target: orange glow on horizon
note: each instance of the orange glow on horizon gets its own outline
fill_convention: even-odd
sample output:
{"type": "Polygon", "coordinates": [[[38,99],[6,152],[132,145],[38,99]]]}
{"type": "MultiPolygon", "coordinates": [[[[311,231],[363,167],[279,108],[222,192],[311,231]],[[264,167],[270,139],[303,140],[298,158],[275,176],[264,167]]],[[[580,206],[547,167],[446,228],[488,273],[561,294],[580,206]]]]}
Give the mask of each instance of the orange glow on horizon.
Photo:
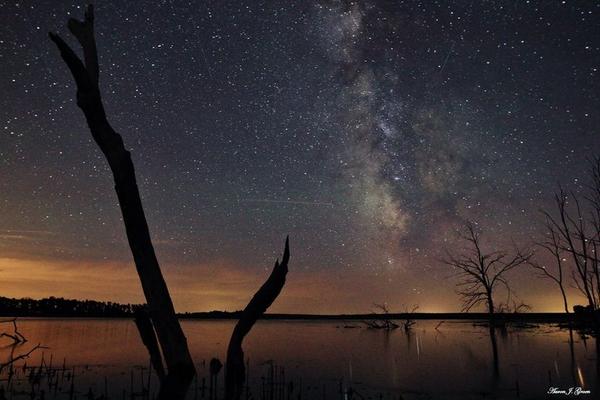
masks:
{"type": "MultiPolygon", "coordinates": [[[[298,270],[291,264],[287,282],[282,294],[269,311],[284,313],[312,313],[316,314],[363,313],[371,312],[373,303],[387,302],[392,312],[402,312],[406,307],[411,308],[413,304],[420,306],[417,312],[436,313],[460,311],[459,299],[454,292],[454,283],[447,280],[442,282],[445,286],[423,291],[426,293],[436,293],[437,297],[415,296],[411,297],[405,296],[386,281],[378,280],[366,272],[355,271],[351,274],[336,272],[298,270]]],[[[22,297],[41,298],[50,296],[127,303],[144,303],[142,291],[133,263],[123,263],[107,261],[81,261],[33,260],[14,258],[0,258],[0,295],[8,297],[22,297]]],[[[241,310],[271,271],[267,269],[247,269],[223,262],[211,265],[191,265],[185,266],[163,265],[163,269],[176,309],[181,312],[221,310],[230,311],[241,310]]],[[[532,306],[532,312],[562,312],[563,305],[557,290],[552,289],[548,294],[532,294],[523,300],[532,306]]],[[[570,291],[570,307],[580,300],[578,294],[570,291]]]]}

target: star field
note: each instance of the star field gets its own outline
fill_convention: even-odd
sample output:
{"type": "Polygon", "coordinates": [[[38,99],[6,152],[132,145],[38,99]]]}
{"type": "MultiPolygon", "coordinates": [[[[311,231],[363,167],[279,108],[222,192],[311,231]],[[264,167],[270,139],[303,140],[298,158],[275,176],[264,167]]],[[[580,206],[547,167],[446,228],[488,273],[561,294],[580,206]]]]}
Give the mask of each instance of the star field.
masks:
{"type": "MultiPolygon", "coordinates": [[[[600,154],[600,54],[599,3],[567,1],[417,2],[410,1],[318,2],[195,2],[175,1],[147,2],[103,1],[96,3],[96,32],[100,62],[100,85],[109,120],[131,150],[150,230],[179,309],[236,308],[252,290],[242,285],[248,278],[252,289],[280,254],[286,233],[290,235],[292,250],[289,297],[281,296],[280,311],[352,312],[369,310],[372,302],[421,304],[422,311],[455,310],[458,303],[446,268],[438,261],[443,249],[454,246],[455,231],[467,218],[477,221],[491,244],[530,243],[541,233],[539,208],[549,208],[558,183],[575,192],[585,187],[586,158],[600,154]],[[210,292],[210,278],[220,288],[228,288],[239,297],[210,292]]],[[[54,289],[28,272],[10,270],[18,259],[37,272],[50,262],[57,271],[71,271],[78,262],[101,274],[108,265],[120,272],[132,269],[111,175],[75,103],[75,84],[46,34],[56,30],[74,44],[65,26],[68,17],[82,17],[84,2],[0,2],[0,7],[0,91],[0,280],[27,284],[13,294],[38,297],[54,289]]],[[[549,310],[560,303],[542,282],[517,292],[537,310],[549,310]]],[[[74,279],[60,287],[67,294],[82,283],[74,279]]],[[[135,287],[121,299],[136,298],[135,287]]],[[[514,273],[518,281],[529,275],[523,271],[514,273]]]]}

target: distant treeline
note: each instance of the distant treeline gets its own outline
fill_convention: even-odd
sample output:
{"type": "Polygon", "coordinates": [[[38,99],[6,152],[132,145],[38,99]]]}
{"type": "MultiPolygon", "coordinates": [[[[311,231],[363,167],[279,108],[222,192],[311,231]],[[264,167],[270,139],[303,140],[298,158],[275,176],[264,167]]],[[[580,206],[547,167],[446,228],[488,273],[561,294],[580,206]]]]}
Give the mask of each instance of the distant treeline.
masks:
{"type": "MultiPolygon", "coordinates": [[[[37,300],[29,298],[14,299],[14,298],[0,297],[0,317],[85,317],[130,318],[134,317],[136,311],[144,308],[145,304],[123,304],[112,302],[104,302],[89,300],[77,300],[52,297],[37,300]]],[[[349,314],[327,315],[303,314],[265,314],[262,318],[268,320],[341,320],[356,321],[380,318],[382,314],[370,313],[368,314],[349,314]]],[[[425,319],[448,320],[480,320],[488,319],[489,315],[484,313],[388,313],[387,318],[400,320],[409,318],[416,320],[425,319]]],[[[552,313],[512,313],[496,314],[495,318],[499,320],[556,321],[572,320],[578,314],[552,313]]],[[[176,314],[182,319],[238,319],[242,311],[210,311],[208,312],[189,312],[176,314]]]]}
{"type": "MultiPolygon", "coordinates": [[[[41,299],[21,298],[9,298],[0,296],[0,317],[96,317],[119,318],[119,317],[130,318],[135,316],[135,312],[145,308],[146,304],[124,304],[113,302],[105,302],[90,300],[83,300],[67,299],[60,297],[50,297],[41,299]]],[[[183,313],[177,314],[181,318],[218,319],[228,319],[239,318],[241,311],[230,312],[222,311],[183,313]]]]}
{"type": "Polygon", "coordinates": [[[104,302],[89,300],[77,300],[54,297],[44,298],[39,300],[28,298],[15,299],[15,298],[0,297],[0,316],[8,317],[19,316],[38,316],[42,317],[49,316],[74,317],[130,317],[134,315],[135,310],[143,307],[143,305],[135,304],[122,304],[111,302],[104,302]]]}

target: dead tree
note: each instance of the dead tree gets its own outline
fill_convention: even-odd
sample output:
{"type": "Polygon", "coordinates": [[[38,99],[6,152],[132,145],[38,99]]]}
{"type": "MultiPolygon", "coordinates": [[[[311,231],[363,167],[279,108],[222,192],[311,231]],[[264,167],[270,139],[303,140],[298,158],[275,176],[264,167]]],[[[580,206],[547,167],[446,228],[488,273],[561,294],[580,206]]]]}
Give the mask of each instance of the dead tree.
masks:
{"type": "Polygon", "coordinates": [[[468,244],[461,254],[453,254],[447,251],[447,256],[442,261],[453,269],[458,280],[457,287],[457,293],[461,296],[463,303],[462,311],[467,312],[481,304],[485,304],[491,317],[497,311],[494,304],[494,297],[497,287],[504,286],[510,298],[511,288],[506,278],[507,273],[515,268],[528,262],[532,255],[530,252],[525,253],[517,248],[513,256],[504,251],[484,252],[481,246],[481,236],[472,222],[466,222],[465,231],[460,234],[460,238],[468,244]]]}
{"type": "Polygon", "coordinates": [[[83,49],[84,63],[59,35],[53,33],[49,34],[51,40],[56,44],[64,61],[73,75],[77,88],[77,103],[83,112],[93,138],[105,156],[112,172],[129,243],[148,306],[150,317],[163,353],[169,376],[173,380],[173,386],[184,392],[196,372],[188,348],[187,342],[176,316],[174,307],[156,257],[137,186],[134,168],[130,154],[125,147],[121,136],[111,127],[106,116],[98,85],[99,73],[98,59],[94,31],[94,20],[93,9],[91,5],[86,9],[84,22],[73,19],[68,20],[68,28],[77,39],[83,49]]]}
{"type": "Polygon", "coordinates": [[[573,265],[572,276],[574,282],[579,291],[584,295],[591,309],[597,309],[600,297],[600,274],[598,270],[599,259],[597,254],[599,233],[594,226],[595,222],[593,212],[587,214],[580,199],[573,191],[569,195],[560,187],[554,198],[558,213],[556,217],[548,211],[542,211],[551,227],[556,233],[560,249],[569,255],[573,265]],[[592,217],[592,223],[588,220],[592,217]]]}
{"type": "Polygon", "coordinates": [[[540,277],[549,279],[556,283],[560,290],[562,296],[564,309],[566,313],[569,313],[568,302],[564,284],[565,267],[563,259],[564,251],[562,248],[558,232],[552,222],[546,216],[546,223],[547,235],[546,240],[536,243],[537,246],[543,249],[551,255],[555,265],[555,268],[551,269],[547,266],[538,262],[532,258],[527,262],[530,266],[540,273],[540,277]]]}
{"type": "Polygon", "coordinates": [[[407,315],[406,316],[403,320],[402,325],[403,323],[404,331],[409,332],[416,323],[416,322],[412,316],[419,309],[419,305],[413,305],[411,309],[409,310],[407,306],[404,306],[403,314],[407,315]]]}
{"type": "Polygon", "coordinates": [[[509,301],[503,302],[496,306],[496,313],[521,313],[530,311],[532,307],[522,301],[518,301],[514,300],[507,299],[509,301]]]}
{"type": "Polygon", "coordinates": [[[289,250],[289,239],[286,237],[285,247],[281,263],[277,260],[270,276],[252,298],[244,310],[234,329],[228,346],[227,357],[225,368],[225,400],[240,400],[245,379],[245,373],[244,356],[242,345],[244,338],[250,331],[256,322],[264,313],[277,297],[284,286],[288,269],[288,263],[290,255],[289,250]]]}
{"type": "Polygon", "coordinates": [[[377,311],[381,311],[376,315],[380,315],[380,317],[363,321],[367,328],[372,329],[377,329],[392,330],[396,329],[400,326],[390,319],[390,312],[387,304],[383,303],[374,303],[373,306],[375,308],[374,313],[377,311]]]}
{"type": "Polygon", "coordinates": [[[592,233],[590,239],[590,244],[592,248],[590,254],[591,255],[590,260],[596,284],[596,290],[598,302],[600,303],[600,256],[598,252],[600,249],[600,156],[595,156],[590,163],[590,170],[591,182],[588,188],[589,190],[589,194],[586,198],[590,207],[589,213],[591,229],[592,233]]]}

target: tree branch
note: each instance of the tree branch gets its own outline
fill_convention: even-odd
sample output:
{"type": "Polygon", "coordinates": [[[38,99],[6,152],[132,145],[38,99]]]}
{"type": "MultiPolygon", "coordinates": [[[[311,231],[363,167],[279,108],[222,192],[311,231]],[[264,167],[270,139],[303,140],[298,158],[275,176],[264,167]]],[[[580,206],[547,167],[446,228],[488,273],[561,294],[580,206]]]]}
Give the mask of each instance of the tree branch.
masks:
{"type": "Polygon", "coordinates": [[[241,395],[245,377],[244,355],[242,347],[242,342],[257,321],[278,296],[284,286],[288,269],[288,263],[290,255],[289,250],[289,238],[286,238],[285,247],[281,263],[277,260],[270,276],[256,293],[243,311],[241,316],[233,331],[228,347],[225,377],[225,398],[228,400],[239,400],[241,395]]]}

